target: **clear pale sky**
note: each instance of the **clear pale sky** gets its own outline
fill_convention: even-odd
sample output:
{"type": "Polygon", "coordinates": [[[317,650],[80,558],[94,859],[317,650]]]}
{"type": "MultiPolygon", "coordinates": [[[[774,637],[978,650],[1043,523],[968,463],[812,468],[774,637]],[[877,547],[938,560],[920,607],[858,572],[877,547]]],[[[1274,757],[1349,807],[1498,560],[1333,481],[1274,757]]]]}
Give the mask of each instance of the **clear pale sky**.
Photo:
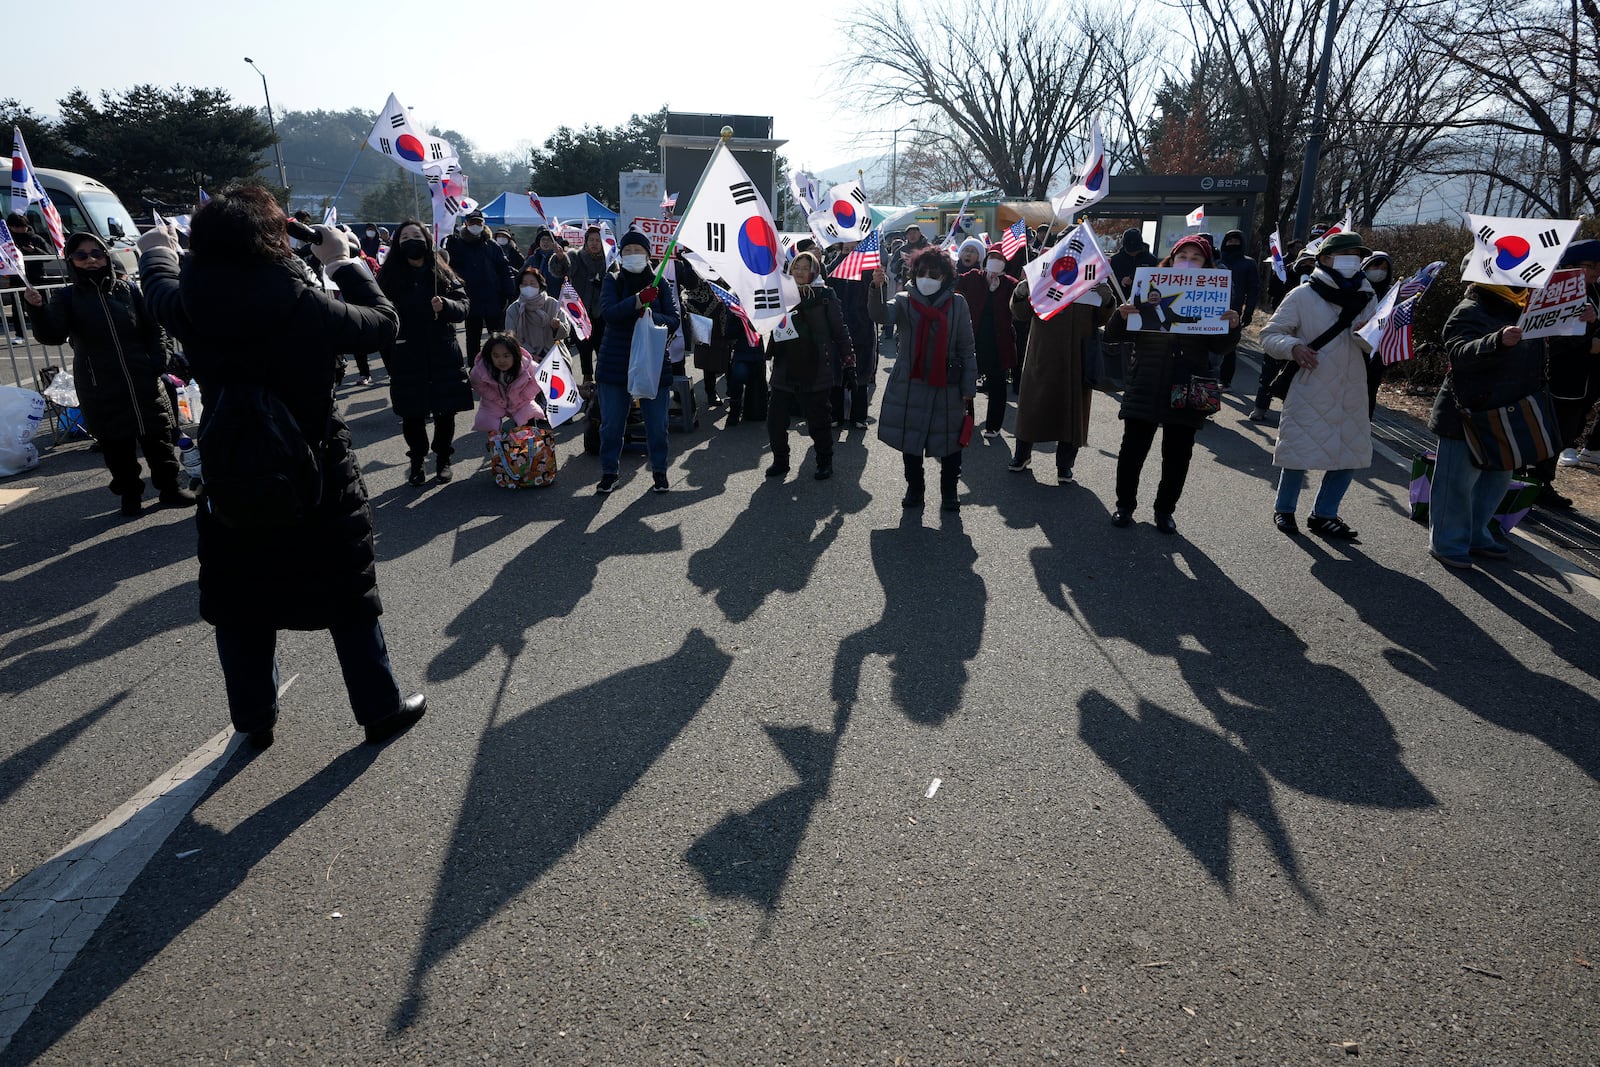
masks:
{"type": "Polygon", "coordinates": [[[488,153],[512,152],[522,142],[540,143],[559,126],[614,125],[665,104],[678,111],[771,115],[792,166],[820,170],[889,148],[889,128],[906,120],[854,115],[836,94],[827,60],[851,46],[835,32],[837,16],[853,7],[849,0],[814,0],[798,5],[736,3],[729,0],[554,2],[374,0],[266,0],[262,2],[150,0],[136,6],[102,0],[79,1],[87,16],[69,18],[70,32],[40,25],[7,51],[0,97],[12,96],[48,115],[73,87],[96,94],[145,82],[223,88],[242,104],[262,106],[262,80],[241,58],[249,55],[267,76],[274,111],[361,108],[378,111],[393,90],[421,123],[456,129],[488,153]]]}

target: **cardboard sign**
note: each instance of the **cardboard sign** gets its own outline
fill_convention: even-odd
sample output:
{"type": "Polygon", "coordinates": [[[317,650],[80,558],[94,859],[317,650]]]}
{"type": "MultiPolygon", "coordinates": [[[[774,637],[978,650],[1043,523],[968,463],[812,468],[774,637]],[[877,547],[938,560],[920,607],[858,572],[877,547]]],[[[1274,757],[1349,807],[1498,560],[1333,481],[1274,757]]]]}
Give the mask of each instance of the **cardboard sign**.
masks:
{"type": "Polygon", "coordinates": [[[664,256],[678,225],[677,220],[665,220],[658,218],[634,217],[630,224],[630,228],[648,237],[651,242],[651,254],[653,258],[659,259],[664,256]]]}
{"type": "Polygon", "coordinates": [[[1518,323],[1525,339],[1553,336],[1582,336],[1588,327],[1579,318],[1588,303],[1586,280],[1583,271],[1578,269],[1557,270],[1543,289],[1534,292],[1528,307],[1518,323]]]}
{"type": "Polygon", "coordinates": [[[1232,273],[1226,269],[1142,267],[1136,269],[1134,283],[1129,299],[1136,310],[1126,324],[1129,330],[1136,331],[1210,335],[1227,333],[1230,327],[1223,317],[1230,309],[1232,273]]]}

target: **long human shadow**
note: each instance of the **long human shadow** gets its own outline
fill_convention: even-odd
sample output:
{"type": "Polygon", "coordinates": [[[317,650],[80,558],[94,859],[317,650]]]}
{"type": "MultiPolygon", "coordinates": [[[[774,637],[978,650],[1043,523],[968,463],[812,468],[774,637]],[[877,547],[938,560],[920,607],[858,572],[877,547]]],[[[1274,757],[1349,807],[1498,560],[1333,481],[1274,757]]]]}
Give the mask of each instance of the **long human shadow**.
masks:
{"type": "Polygon", "coordinates": [[[178,521],[159,521],[154,514],[140,519],[120,520],[126,525],[118,529],[99,516],[85,516],[79,509],[96,501],[100,493],[85,491],[29,505],[27,499],[17,506],[18,532],[0,550],[0,573],[11,575],[25,567],[39,565],[28,575],[0,578],[0,629],[7,633],[51,622],[116,590],[123,583],[195,556],[196,536],[191,513],[178,521]]]}
{"type": "MultiPolygon", "coordinates": [[[[1191,544],[1142,529],[1117,530],[1107,520],[1104,504],[1084,494],[1065,496],[1055,487],[1039,487],[1035,492],[1001,494],[996,503],[1009,526],[1039,529],[1048,543],[1028,553],[1041,594],[1068,617],[1064,624],[1101,648],[1107,662],[1136,693],[1141,685],[1138,673],[1126,670],[1110,641],[1127,641],[1151,658],[1173,662],[1198,703],[1239,740],[1244,751],[1213,732],[1183,722],[1152,703],[1142,702],[1137,717],[1108,711],[1101,696],[1085,738],[1110,746],[1127,734],[1186,738],[1202,751],[1220,744],[1216,758],[1253,760],[1255,770],[1305,793],[1347,803],[1393,808],[1429,807],[1435,799],[1404,764],[1396,734],[1382,710],[1353,676],[1335,666],[1310,661],[1308,646],[1191,544]]],[[[1174,834],[1226,886],[1228,853],[1190,826],[1157,811],[1174,834]]],[[[1357,580],[1373,581],[1372,571],[1360,561],[1343,560],[1357,580]]],[[[1209,803],[1198,779],[1181,779],[1199,790],[1189,800],[1199,807],[1209,803]]],[[[1273,850],[1293,878],[1292,853],[1275,843],[1273,850]]],[[[1141,795],[1170,803],[1129,779],[1141,795]]],[[[1270,802],[1251,801],[1260,812],[1270,810],[1270,802]]],[[[1245,771],[1237,766],[1230,774],[1241,782],[1245,771]]]]}
{"type": "Polygon", "coordinates": [[[124,690],[25,746],[0,762],[0,803],[1,805],[46,764],[127,697],[129,690],[124,690]]]}
{"type": "Polygon", "coordinates": [[[591,494],[572,498],[558,512],[560,520],[503,566],[483,593],[462,609],[442,631],[452,641],[434,657],[427,670],[431,681],[455,679],[480,663],[497,647],[513,659],[526,648],[526,633],[543,620],[568,616],[592,589],[602,561],[624,557],[678,552],[682,546],[682,529],[676,525],[659,531],[642,521],[648,503],[634,501],[593,532],[586,532],[595,516],[606,506],[609,498],[591,494]]]}
{"type": "MultiPolygon", "coordinates": [[[[1385,636],[1394,646],[1383,653],[1392,667],[1486,721],[1507,730],[1530,735],[1568,759],[1592,778],[1600,781],[1600,703],[1593,684],[1582,686],[1530,668],[1518,658],[1517,649],[1484,629],[1480,622],[1453,604],[1434,585],[1397,570],[1360,574],[1320,552],[1310,574],[1350,605],[1364,623],[1385,636]]],[[[1488,607],[1550,646],[1555,653],[1592,679],[1600,677],[1600,647],[1594,618],[1530,577],[1541,573],[1559,581],[1544,565],[1519,552],[1509,562],[1485,564],[1497,570],[1460,578],[1440,572],[1440,580],[1462,580],[1483,596],[1488,607]]]]}
{"type": "Polygon", "coordinates": [[[800,781],[744,812],[729,813],[693,843],[685,855],[714,896],[747,899],[770,914],[776,909],[816,807],[829,793],[840,746],[858,699],[861,674],[866,658],[874,653],[889,656],[893,700],[910,721],[939,727],[959,708],[968,677],[966,665],[980,650],[987,606],[987,587],[972,567],[978,556],[957,518],[948,518],[942,530],[922,527],[920,513],[907,512],[899,528],[873,531],[870,537],[872,562],[886,599],[881,619],[841,641],[834,663],[832,692],[835,708],[831,729],[766,726],[767,735],[800,781]]]}
{"type": "Polygon", "coordinates": [[[848,516],[865,508],[872,498],[859,484],[867,457],[862,450],[837,451],[833,479],[815,483],[802,467],[798,480],[793,473],[786,480],[765,479],[716,543],[691,555],[687,575],[703,592],[714,595],[717,605],[730,622],[741,623],[754,615],[770,595],[779,592],[797,593],[806,587],[819,560],[837,538],[848,516]]]}
{"type": "MultiPolygon", "coordinates": [[[[1398,739],[1386,715],[1354,675],[1337,666],[1311,660],[1308,645],[1290,627],[1242,589],[1196,547],[1179,539],[1168,550],[1143,552],[1133,580],[1116,596],[1077,596],[1073,601],[1096,636],[1126,640],[1153,657],[1172,660],[1196,699],[1224,729],[1235,734],[1267,774],[1293,789],[1339,802],[1394,809],[1428,807],[1437,801],[1404,764],[1398,739]]],[[[1375,583],[1378,570],[1360,558],[1340,561],[1354,583],[1375,583]]]]}
{"type": "Polygon", "coordinates": [[[222,769],[192,810],[173,832],[169,843],[181,850],[200,849],[206,860],[198,869],[155,861],[141,873],[66,971],[44,997],[5,1051],[5,1062],[27,1063],[39,1058],[197,922],[217,907],[246,880],[253,868],[348,788],[376,760],[381,748],[363,745],[350,749],[300,785],[225,832],[196,820],[193,814],[251,761],[238,754],[222,769]]]}
{"type": "Polygon", "coordinates": [[[599,682],[562,694],[519,714],[496,718],[483,734],[404,1000],[397,1008],[390,1025],[396,1032],[416,1022],[426,1004],[425,981],[438,963],[566,855],[584,835],[593,831],[644,775],[717,690],[733,659],[700,629],[694,629],[676,652],[660,660],[623,670],[599,682]]]}
{"type": "Polygon", "coordinates": [[[1218,734],[1140,697],[1132,715],[1097,690],[1090,690],[1079,699],[1080,737],[1110,769],[1117,773],[1227,893],[1233,893],[1231,817],[1238,812],[1256,825],[1270,846],[1275,859],[1301,895],[1321,910],[1314,892],[1305,884],[1289,832],[1275,808],[1269,782],[1254,759],[1218,734]]]}
{"type": "MultiPolygon", "coordinates": [[[[166,588],[142,601],[128,606],[98,626],[93,625],[94,613],[89,613],[89,623],[80,628],[77,622],[51,629],[62,637],[75,630],[82,634],[81,639],[71,644],[51,647],[35,647],[9,660],[0,674],[0,693],[20,693],[48,683],[70,670],[111,657],[156,638],[163,633],[192,623],[196,616],[196,588],[194,580],[166,588]]],[[[34,643],[24,637],[22,647],[34,643]]]]}

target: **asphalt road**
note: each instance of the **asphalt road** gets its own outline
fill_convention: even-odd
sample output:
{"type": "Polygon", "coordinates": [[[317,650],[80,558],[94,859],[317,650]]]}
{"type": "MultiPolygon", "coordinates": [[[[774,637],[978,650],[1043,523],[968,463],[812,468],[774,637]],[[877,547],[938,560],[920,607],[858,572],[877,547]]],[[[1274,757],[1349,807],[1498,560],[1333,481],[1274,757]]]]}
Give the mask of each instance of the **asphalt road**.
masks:
{"type": "MultiPolygon", "coordinates": [[[[1284,538],[1271,527],[1271,428],[1247,423],[1237,396],[1200,438],[1175,537],[1108,524],[1119,423],[1103,398],[1073,487],[1048,484],[1048,451],[1024,475],[1006,472],[1013,438],[973,441],[960,515],[901,512],[900,458],[869,434],[841,433],[833,481],[814,483],[809,453],[781,485],[764,479],[765,429],[710,421],[673,441],[671,494],[651,495],[642,457],[625,457],[620,491],[594,496],[598,467],[565,429],[555,487],[508,493],[474,468],[482,437],[461,435],[457,482],[423,491],[404,486],[404,451],[382,387],[344,393],[375,505],[385,628],[402,684],[428,692],[431,711],[411,734],[380,750],[361,745],[326,634],[282,634],[283,713],[274,748],[228,756],[173,815],[174,827],[0,1053],[0,1063],[1102,1064],[1592,1064],[1600,1061],[1600,700],[1599,602],[1545,558],[1525,552],[1461,576],[1428,559],[1424,531],[1404,518],[1407,473],[1381,460],[1353,486],[1343,516],[1364,534],[1355,547],[1284,538]]],[[[98,459],[79,444],[0,488],[34,487],[0,521],[0,921],[27,875],[228,725],[211,633],[197,618],[192,522],[172,511],[121,521],[98,459]]]]}

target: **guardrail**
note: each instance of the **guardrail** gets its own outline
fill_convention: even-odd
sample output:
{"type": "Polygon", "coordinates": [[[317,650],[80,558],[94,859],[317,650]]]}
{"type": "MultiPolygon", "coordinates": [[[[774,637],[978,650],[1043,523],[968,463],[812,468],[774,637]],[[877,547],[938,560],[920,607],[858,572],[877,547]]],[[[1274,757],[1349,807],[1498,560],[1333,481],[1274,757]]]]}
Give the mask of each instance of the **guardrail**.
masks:
{"type": "MultiPolygon", "coordinates": [[[[40,386],[39,372],[50,366],[70,369],[72,358],[70,345],[44,345],[37,340],[23,315],[23,288],[0,290],[0,344],[5,350],[5,358],[0,361],[0,384],[38,390],[40,386]]],[[[40,292],[66,288],[66,283],[36,286],[40,292]]]]}

